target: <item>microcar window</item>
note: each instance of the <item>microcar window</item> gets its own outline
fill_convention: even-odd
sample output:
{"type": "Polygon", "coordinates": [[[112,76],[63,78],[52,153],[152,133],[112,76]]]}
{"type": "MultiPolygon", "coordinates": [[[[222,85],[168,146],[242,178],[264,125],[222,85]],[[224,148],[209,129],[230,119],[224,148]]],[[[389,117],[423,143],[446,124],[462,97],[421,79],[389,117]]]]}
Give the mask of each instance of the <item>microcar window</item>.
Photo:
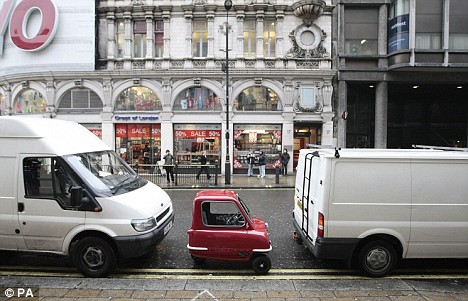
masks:
{"type": "Polygon", "coordinates": [[[225,202],[207,201],[202,203],[202,221],[205,226],[222,227],[241,227],[245,225],[245,219],[236,204],[232,202],[225,202]]]}

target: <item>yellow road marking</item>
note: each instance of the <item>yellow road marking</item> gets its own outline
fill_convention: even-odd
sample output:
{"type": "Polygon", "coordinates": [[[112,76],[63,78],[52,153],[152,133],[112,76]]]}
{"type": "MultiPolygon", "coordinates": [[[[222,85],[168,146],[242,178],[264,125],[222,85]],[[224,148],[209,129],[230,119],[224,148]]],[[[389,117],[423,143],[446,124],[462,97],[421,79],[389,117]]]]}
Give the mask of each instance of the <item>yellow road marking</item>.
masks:
{"type": "MultiPolygon", "coordinates": [[[[124,279],[166,279],[223,280],[296,280],[347,279],[371,279],[368,277],[364,276],[355,270],[331,269],[273,269],[266,275],[255,275],[252,270],[224,270],[182,269],[128,269],[122,268],[117,270],[109,277],[124,279]]],[[[84,277],[73,268],[69,267],[35,267],[13,266],[0,266],[0,276],[7,276],[66,277],[71,278],[84,277]]],[[[441,269],[414,269],[412,270],[396,270],[395,273],[383,278],[394,279],[468,279],[468,269],[455,270],[441,269]]]]}

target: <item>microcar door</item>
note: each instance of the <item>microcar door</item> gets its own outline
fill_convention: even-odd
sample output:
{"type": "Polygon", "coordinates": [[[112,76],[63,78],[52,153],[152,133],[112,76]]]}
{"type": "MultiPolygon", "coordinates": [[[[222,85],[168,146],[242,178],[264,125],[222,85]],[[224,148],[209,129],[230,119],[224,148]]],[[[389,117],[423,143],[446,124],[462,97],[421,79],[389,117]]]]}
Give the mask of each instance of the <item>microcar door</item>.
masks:
{"type": "Polygon", "coordinates": [[[208,249],[208,253],[211,258],[230,259],[239,258],[239,254],[246,250],[243,249],[244,244],[243,240],[245,237],[247,232],[246,227],[246,221],[238,206],[234,202],[216,201],[207,201],[202,203],[202,220],[206,230],[202,232],[205,237],[205,245],[208,249]]]}
{"type": "Polygon", "coordinates": [[[21,155],[22,176],[23,182],[18,185],[18,197],[17,210],[19,225],[16,231],[22,234],[24,240],[23,245],[20,249],[40,251],[46,251],[61,252],[63,249],[63,242],[65,237],[73,228],[84,224],[85,220],[85,212],[77,210],[79,204],[71,204],[71,187],[78,184],[76,178],[64,162],[58,158],[52,156],[46,157],[34,155],[21,155]]]}

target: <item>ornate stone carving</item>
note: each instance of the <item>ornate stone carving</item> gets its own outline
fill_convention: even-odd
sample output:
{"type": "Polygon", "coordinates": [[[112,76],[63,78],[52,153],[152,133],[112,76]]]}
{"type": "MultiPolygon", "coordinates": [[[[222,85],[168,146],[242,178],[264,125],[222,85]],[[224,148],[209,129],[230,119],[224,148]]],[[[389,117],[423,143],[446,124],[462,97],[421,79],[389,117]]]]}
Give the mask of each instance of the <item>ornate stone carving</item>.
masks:
{"type": "Polygon", "coordinates": [[[296,16],[302,18],[304,22],[307,26],[310,26],[316,18],[317,18],[322,14],[326,4],[323,0],[302,0],[301,1],[295,2],[292,6],[293,11],[296,16]]]}
{"type": "Polygon", "coordinates": [[[311,26],[306,26],[302,25],[295,29],[289,35],[290,40],[292,44],[292,48],[286,53],[286,58],[326,58],[331,57],[323,45],[327,34],[316,25],[312,24],[311,26]]]}

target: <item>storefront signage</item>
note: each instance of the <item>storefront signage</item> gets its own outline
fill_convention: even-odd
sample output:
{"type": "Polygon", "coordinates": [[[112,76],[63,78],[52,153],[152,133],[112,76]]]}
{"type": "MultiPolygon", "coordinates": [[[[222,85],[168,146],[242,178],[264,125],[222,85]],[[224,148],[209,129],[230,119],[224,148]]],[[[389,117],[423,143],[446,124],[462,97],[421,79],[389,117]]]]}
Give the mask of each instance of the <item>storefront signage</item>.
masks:
{"type": "Polygon", "coordinates": [[[405,49],[409,49],[409,15],[402,15],[392,19],[388,21],[388,52],[391,53],[400,50],[405,49]]]}
{"type": "Polygon", "coordinates": [[[152,121],[150,122],[159,121],[159,116],[147,116],[135,115],[133,116],[114,116],[114,120],[120,122],[134,122],[141,121],[145,122],[152,121]]]}
{"type": "Polygon", "coordinates": [[[17,0],[4,0],[1,7],[0,14],[0,57],[3,53],[4,39],[7,27],[9,27],[9,34],[14,45],[18,48],[25,51],[37,51],[43,49],[51,42],[55,35],[59,18],[58,10],[55,4],[50,0],[23,0],[15,7],[17,0]],[[40,23],[35,34],[29,35],[28,26],[36,11],[41,18],[40,23]]]}
{"type": "Polygon", "coordinates": [[[175,130],[174,132],[175,138],[217,138],[221,137],[221,130],[175,130]]]}
{"type": "Polygon", "coordinates": [[[159,124],[155,125],[128,124],[117,124],[116,127],[116,138],[125,138],[132,139],[139,138],[148,139],[152,138],[161,137],[161,130],[159,124]]]}

